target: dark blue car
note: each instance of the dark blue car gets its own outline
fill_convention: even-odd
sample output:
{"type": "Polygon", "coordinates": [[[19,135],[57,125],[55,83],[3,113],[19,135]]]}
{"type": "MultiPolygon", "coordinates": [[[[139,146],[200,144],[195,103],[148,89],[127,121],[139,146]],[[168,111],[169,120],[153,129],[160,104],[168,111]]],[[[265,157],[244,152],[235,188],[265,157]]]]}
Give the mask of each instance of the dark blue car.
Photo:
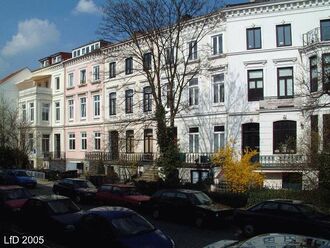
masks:
{"type": "Polygon", "coordinates": [[[28,175],[26,171],[24,170],[8,170],[5,174],[5,180],[6,184],[19,185],[21,186],[35,188],[37,184],[37,181],[35,177],[28,175]]]}
{"type": "Polygon", "coordinates": [[[88,210],[80,220],[77,226],[77,234],[81,243],[88,246],[101,247],[114,247],[121,248],[119,247],[131,248],[135,247],[162,248],[171,248],[175,247],[173,240],[164,234],[161,230],[157,229],[143,217],[134,211],[127,208],[119,207],[100,207],[88,210]]]}

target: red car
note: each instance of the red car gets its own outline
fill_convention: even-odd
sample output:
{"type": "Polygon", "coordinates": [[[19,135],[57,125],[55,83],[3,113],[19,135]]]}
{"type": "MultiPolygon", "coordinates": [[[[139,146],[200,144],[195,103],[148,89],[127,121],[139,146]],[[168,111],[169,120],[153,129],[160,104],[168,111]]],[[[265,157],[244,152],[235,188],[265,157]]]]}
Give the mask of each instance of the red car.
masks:
{"type": "Polygon", "coordinates": [[[115,205],[123,206],[131,208],[143,208],[145,205],[150,199],[150,197],[137,192],[135,187],[131,185],[119,184],[104,184],[99,188],[97,193],[96,194],[96,200],[100,202],[108,204],[115,205]]]}
{"type": "Polygon", "coordinates": [[[20,186],[14,185],[7,185],[5,186],[0,186],[0,210],[1,216],[5,217],[9,217],[10,215],[18,210],[22,209],[21,208],[25,203],[32,195],[28,190],[20,186]]]}

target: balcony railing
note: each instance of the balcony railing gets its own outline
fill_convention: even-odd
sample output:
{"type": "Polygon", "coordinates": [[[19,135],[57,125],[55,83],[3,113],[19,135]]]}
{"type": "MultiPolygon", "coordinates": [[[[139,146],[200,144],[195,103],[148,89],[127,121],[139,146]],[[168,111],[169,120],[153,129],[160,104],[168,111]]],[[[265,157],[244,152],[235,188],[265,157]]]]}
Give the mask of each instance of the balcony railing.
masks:
{"type": "Polygon", "coordinates": [[[323,34],[328,33],[330,32],[329,28],[326,28],[326,27],[321,31],[320,27],[318,27],[306,32],[308,33],[303,34],[303,46],[309,46],[318,43],[329,41],[330,41],[327,36],[326,38],[324,34],[322,38],[321,32],[323,32],[323,34]]]}
{"type": "Polygon", "coordinates": [[[51,160],[65,160],[66,158],[66,154],[65,152],[57,151],[59,152],[55,151],[57,152],[45,152],[43,153],[44,157],[44,160],[48,161],[51,160]]]}
{"type": "Polygon", "coordinates": [[[306,155],[288,154],[282,154],[280,155],[267,155],[259,156],[259,161],[262,167],[265,168],[285,168],[289,169],[290,168],[295,169],[303,167],[308,161],[308,157],[306,155]]]}

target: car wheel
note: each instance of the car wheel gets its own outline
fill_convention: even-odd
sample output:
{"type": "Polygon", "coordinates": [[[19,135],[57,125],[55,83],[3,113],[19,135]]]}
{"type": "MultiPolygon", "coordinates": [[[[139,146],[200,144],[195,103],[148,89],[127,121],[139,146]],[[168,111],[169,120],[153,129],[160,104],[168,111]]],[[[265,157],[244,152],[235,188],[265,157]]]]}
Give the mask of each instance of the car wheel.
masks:
{"type": "Polygon", "coordinates": [[[204,223],[204,219],[201,217],[197,217],[195,220],[195,226],[199,228],[201,228],[202,227],[204,223]]]}
{"type": "Polygon", "coordinates": [[[253,225],[251,224],[245,224],[243,227],[243,231],[244,235],[250,237],[254,235],[255,233],[255,229],[253,225]]]}
{"type": "Polygon", "coordinates": [[[160,217],[160,213],[159,209],[154,209],[152,213],[152,217],[155,219],[159,219],[160,217]]]}

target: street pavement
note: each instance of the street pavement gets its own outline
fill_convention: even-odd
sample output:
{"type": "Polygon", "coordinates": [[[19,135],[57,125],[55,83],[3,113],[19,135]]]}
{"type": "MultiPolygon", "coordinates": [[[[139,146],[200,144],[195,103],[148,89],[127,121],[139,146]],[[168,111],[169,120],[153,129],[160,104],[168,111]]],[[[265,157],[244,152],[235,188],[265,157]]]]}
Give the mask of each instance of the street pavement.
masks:
{"type": "MultiPolygon", "coordinates": [[[[143,215],[147,219],[158,228],[173,239],[176,245],[176,248],[200,248],[217,241],[227,239],[237,239],[235,235],[235,228],[228,226],[222,228],[216,229],[202,229],[191,226],[187,224],[175,223],[169,221],[159,220],[156,221],[147,215],[143,215]]],[[[52,190],[53,182],[45,180],[40,180],[37,187],[31,190],[32,194],[37,195],[52,194],[52,190]]],[[[82,209],[87,210],[94,207],[97,207],[97,205],[93,205],[79,204],[82,209]]],[[[52,247],[60,247],[58,246],[53,246],[49,245],[52,247]]]]}

